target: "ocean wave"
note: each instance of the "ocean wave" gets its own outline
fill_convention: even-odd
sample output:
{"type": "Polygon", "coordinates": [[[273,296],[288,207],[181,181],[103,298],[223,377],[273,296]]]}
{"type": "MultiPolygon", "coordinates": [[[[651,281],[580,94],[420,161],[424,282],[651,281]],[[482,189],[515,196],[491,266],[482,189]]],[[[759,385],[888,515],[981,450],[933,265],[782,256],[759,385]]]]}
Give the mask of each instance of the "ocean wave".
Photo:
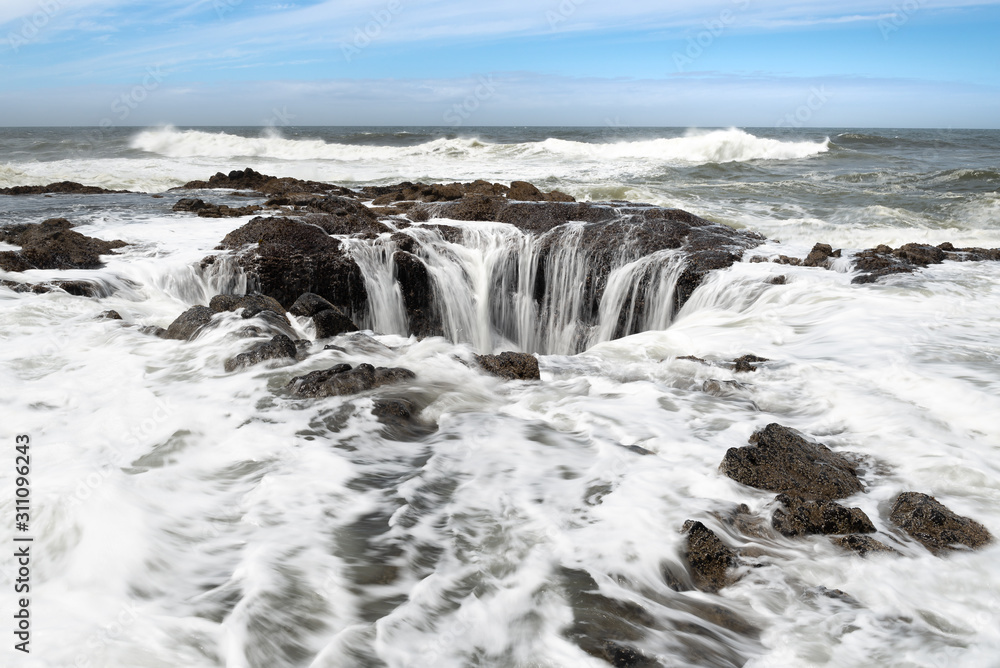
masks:
{"type": "Polygon", "coordinates": [[[179,130],[170,126],[142,131],[131,140],[132,148],[172,158],[262,158],[284,160],[356,161],[395,160],[427,156],[442,156],[455,159],[482,159],[528,157],[556,157],[574,160],[647,160],[671,163],[694,164],[801,159],[827,152],[830,143],[828,139],[821,142],[794,142],[758,137],[738,129],[691,133],[681,137],[614,143],[591,143],[551,138],[542,141],[510,144],[493,143],[473,138],[440,138],[410,146],[382,146],[330,143],[317,139],[288,139],[276,134],[258,137],[244,137],[223,132],[213,133],[196,130],[179,130]]]}

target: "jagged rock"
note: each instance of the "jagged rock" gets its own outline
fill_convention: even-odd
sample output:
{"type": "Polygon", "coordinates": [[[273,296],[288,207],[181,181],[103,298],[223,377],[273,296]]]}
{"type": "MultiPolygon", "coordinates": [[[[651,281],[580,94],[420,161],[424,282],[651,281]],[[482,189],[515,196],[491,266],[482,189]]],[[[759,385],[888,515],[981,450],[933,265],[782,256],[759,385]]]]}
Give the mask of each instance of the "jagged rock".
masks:
{"type": "Polygon", "coordinates": [[[503,352],[498,355],[476,355],[475,358],[477,362],[484,370],[493,375],[510,380],[540,380],[540,373],[537,358],[531,354],[514,352],[503,352]]]}
{"type": "Polygon", "coordinates": [[[118,312],[114,310],[103,311],[100,315],[99,313],[98,319],[119,320],[123,320],[122,316],[118,312]]]}
{"type": "Polygon", "coordinates": [[[855,257],[855,268],[861,273],[851,281],[856,284],[872,283],[884,276],[901,273],[910,273],[933,264],[940,264],[946,260],[959,261],[1000,261],[1000,249],[967,248],[957,249],[950,243],[943,243],[936,247],[925,244],[910,243],[895,249],[883,244],[871,249],[861,251],[855,257]]]}
{"type": "Polygon", "coordinates": [[[284,307],[275,299],[269,296],[260,294],[240,295],[225,295],[221,294],[213,297],[208,306],[216,312],[232,312],[242,309],[242,318],[250,318],[256,316],[265,310],[277,315],[285,324],[289,323],[284,307]]]}
{"type": "Polygon", "coordinates": [[[756,365],[769,361],[767,358],[759,357],[755,355],[748,354],[734,360],[734,372],[754,372],[758,369],[756,365]]]}
{"type": "Polygon", "coordinates": [[[827,244],[817,243],[806,257],[802,264],[807,267],[818,267],[829,268],[832,258],[837,258],[841,257],[841,250],[834,251],[832,247],[827,244]]]}
{"type": "Polygon", "coordinates": [[[207,306],[198,305],[190,308],[175,319],[168,327],[162,337],[167,339],[190,340],[204,327],[211,323],[212,319],[216,312],[207,306]]]}
{"type": "Polygon", "coordinates": [[[346,316],[336,307],[333,307],[316,313],[312,318],[316,328],[316,338],[321,339],[333,337],[344,333],[358,331],[357,325],[346,316]]]}
{"type": "Polygon", "coordinates": [[[508,199],[526,201],[544,201],[545,197],[543,193],[536,188],[533,184],[522,181],[513,181],[507,194],[508,199]]]}
{"type": "Polygon", "coordinates": [[[363,363],[354,368],[347,364],[339,364],[329,369],[312,372],[304,376],[293,378],[288,386],[294,394],[304,397],[319,398],[354,394],[385,385],[396,383],[415,378],[413,372],[404,368],[392,368],[376,367],[363,363]]]}
{"type": "Polygon", "coordinates": [[[862,491],[863,487],[857,475],[857,468],[852,462],[821,444],[809,442],[798,433],[786,427],[773,423],[751,435],[749,446],[729,449],[720,466],[721,472],[738,482],[756,488],[793,495],[812,500],[829,500],[843,498],[862,491]]]}
{"type": "Polygon", "coordinates": [[[962,548],[956,546],[974,549],[984,546],[992,541],[992,537],[986,528],[974,520],[958,515],[929,495],[913,492],[903,492],[896,498],[891,511],[890,520],[933,553],[939,555],[962,548]]]}
{"type": "Polygon", "coordinates": [[[374,400],[372,414],[384,420],[407,420],[411,418],[413,413],[413,407],[411,403],[407,401],[398,399],[388,400],[384,399],[374,400]]]}
{"type": "Polygon", "coordinates": [[[109,254],[113,249],[128,245],[121,240],[107,241],[86,236],[70,229],[74,226],[66,218],[48,219],[42,223],[13,225],[0,230],[0,240],[21,247],[20,251],[0,251],[0,269],[17,272],[32,269],[93,269],[105,266],[99,256],[109,254]]]}
{"type": "Polygon", "coordinates": [[[689,520],[684,523],[682,530],[687,534],[685,558],[689,566],[695,587],[704,591],[714,592],[733,583],[738,579],[729,570],[737,565],[736,553],[722,542],[713,532],[700,522],[689,520]]]}
{"type": "Polygon", "coordinates": [[[92,186],[87,186],[74,182],[65,181],[48,184],[44,186],[18,186],[7,188],[0,188],[0,195],[26,195],[49,194],[118,194],[131,192],[126,190],[108,190],[103,188],[92,186]]]}
{"type": "Polygon", "coordinates": [[[367,294],[361,270],[355,262],[341,252],[341,243],[316,226],[300,221],[287,218],[268,218],[258,217],[225,236],[218,249],[242,250],[240,262],[261,293],[273,297],[284,306],[290,306],[303,293],[312,292],[321,296],[346,313],[364,313],[367,308],[367,294]],[[257,249],[245,250],[244,246],[257,243],[257,249]]]}
{"type": "Polygon", "coordinates": [[[329,184],[311,181],[307,181],[291,178],[279,178],[261,174],[250,168],[242,170],[235,170],[225,174],[220,172],[211,177],[208,181],[191,181],[180,187],[170,190],[201,189],[219,189],[250,190],[267,195],[273,195],[285,193],[333,193],[349,195],[353,194],[350,190],[329,184]]]}
{"type": "MultiPolygon", "coordinates": [[[[419,337],[443,335],[443,326],[440,315],[435,307],[432,280],[423,261],[411,253],[400,250],[393,254],[395,269],[409,323],[409,331],[419,337]]],[[[411,236],[406,238],[412,240],[411,236]]]]}
{"type": "Polygon", "coordinates": [[[775,499],[784,506],[776,509],[772,517],[772,525],[778,532],[787,537],[820,534],[856,534],[875,533],[876,529],[865,513],[859,508],[848,508],[831,501],[808,500],[786,494],[780,494],[775,499]]]}
{"type": "Polygon", "coordinates": [[[311,317],[322,311],[335,308],[334,305],[322,297],[314,293],[306,292],[299,296],[289,309],[289,313],[296,316],[303,317],[311,317]]]}
{"type": "Polygon", "coordinates": [[[196,213],[199,217],[210,218],[237,217],[247,216],[260,211],[262,207],[258,205],[251,205],[235,208],[230,207],[227,205],[219,205],[207,203],[200,199],[189,199],[185,198],[178,201],[172,208],[173,211],[184,212],[191,212],[196,213]]]}
{"type": "Polygon", "coordinates": [[[898,551],[869,536],[861,535],[849,535],[831,539],[834,544],[842,548],[852,551],[864,558],[870,554],[886,554],[901,555],[898,551]]]}
{"type": "Polygon", "coordinates": [[[258,364],[265,361],[279,359],[295,359],[297,354],[297,345],[286,335],[280,334],[275,336],[269,341],[256,344],[248,351],[238,355],[234,358],[226,361],[224,369],[228,372],[258,364]]]}

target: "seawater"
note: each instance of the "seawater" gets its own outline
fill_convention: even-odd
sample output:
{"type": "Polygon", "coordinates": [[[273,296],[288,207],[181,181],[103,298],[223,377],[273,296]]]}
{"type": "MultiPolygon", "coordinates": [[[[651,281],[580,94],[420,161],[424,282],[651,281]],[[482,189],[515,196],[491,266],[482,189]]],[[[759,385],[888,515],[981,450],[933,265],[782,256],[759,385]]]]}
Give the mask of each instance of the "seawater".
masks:
{"type": "MultiPolygon", "coordinates": [[[[1000,536],[1000,265],[950,262],[869,285],[852,285],[849,262],[826,270],[748,262],[750,255],[803,255],[817,241],[846,250],[914,241],[1000,247],[1000,133],[983,131],[556,128],[397,128],[149,128],[0,130],[0,187],[66,180],[143,192],[134,195],[0,197],[3,224],[67,217],[85,234],[130,242],[100,270],[0,275],[4,279],[86,278],[104,283],[111,295],[95,301],[58,292],[34,296],[0,288],[0,403],[4,408],[3,440],[13,452],[14,434],[32,435],[32,655],[5,648],[4,666],[392,666],[576,667],[608,665],[584,653],[570,637],[587,591],[644,610],[632,644],[665,666],[991,667],[1000,655],[1000,546],[938,558],[892,529],[887,510],[900,490],[925,491],[1000,536]],[[426,240],[442,254],[437,271],[461,274],[470,288],[453,294],[448,338],[408,338],[390,288],[366,325],[370,331],[293,365],[224,373],[223,362],[247,347],[237,315],[189,343],[141,335],[137,325],[165,326],[186,308],[243,285],[234,267],[203,271],[199,261],[245,219],[202,219],[169,211],[179,193],[149,197],[192,179],[248,166],[265,173],[357,185],[409,181],[527,180],[590,200],[622,199],[678,207],[720,222],[762,232],[770,241],[728,270],[712,274],[681,309],[640,324],[646,331],[616,340],[598,327],[564,345],[551,337],[566,323],[541,324],[511,308],[506,335],[490,330],[481,275],[502,256],[531,252],[512,227],[469,226],[460,273],[444,240],[426,240]],[[740,486],[717,471],[724,453],[770,422],[785,424],[865,461],[866,492],[851,498],[904,558],[854,558],[823,538],[769,539],[740,536],[722,519],[740,502],[766,518],[774,495],[740,486]],[[375,394],[409,399],[420,411],[415,424],[383,425],[372,414],[372,395],[304,401],[281,392],[291,377],[342,362],[408,367],[417,379],[375,394]],[[749,554],[743,580],[715,595],[669,588],[663,569],[679,567],[686,519],[697,519],[749,554]],[[478,373],[461,361],[477,351],[540,349],[541,383],[510,383],[478,373]],[[720,362],[747,353],[771,359],[752,375],[678,358],[689,355],[720,362]],[[132,327],[94,317],[115,308],[132,327]],[[720,392],[706,392],[706,381],[737,381],[720,392]]],[[[377,284],[384,253],[358,243],[352,251],[377,284]]],[[[13,591],[14,564],[0,559],[0,587],[13,591]]],[[[13,490],[13,455],[0,471],[4,490],[13,490]]],[[[0,516],[13,519],[13,495],[0,497],[0,516]]],[[[292,324],[304,339],[314,334],[304,318],[292,324]]],[[[12,546],[14,528],[4,521],[0,542],[12,546]]],[[[643,267],[622,268],[626,286],[643,267]]]]}

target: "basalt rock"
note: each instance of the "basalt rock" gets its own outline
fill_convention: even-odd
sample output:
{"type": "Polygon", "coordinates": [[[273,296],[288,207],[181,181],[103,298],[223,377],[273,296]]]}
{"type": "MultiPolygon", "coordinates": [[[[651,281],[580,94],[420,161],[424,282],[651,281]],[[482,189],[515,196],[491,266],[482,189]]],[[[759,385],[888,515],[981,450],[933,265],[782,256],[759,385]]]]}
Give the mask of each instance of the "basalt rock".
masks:
{"type": "Polygon", "coordinates": [[[355,394],[385,385],[397,383],[415,378],[413,372],[404,368],[392,368],[376,367],[363,363],[354,368],[347,364],[340,364],[325,370],[315,371],[300,377],[293,378],[288,385],[293,394],[302,397],[319,398],[355,394]]]}
{"type": "Polygon", "coordinates": [[[289,323],[284,307],[275,299],[269,296],[260,294],[240,295],[229,295],[222,294],[214,296],[210,301],[209,307],[216,312],[234,312],[242,308],[242,318],[250,318],[256,316],[265,310],[278,316],[285,324],[289,323]]]}
{"type": "Polygon", "coordinates": [[[328,338],[345,333],[358,331],[358,327],[351,319],[346,316],[336,306],[319,312],[313,315],[312,319],[316,328],[316,338],[321,339],[328,338]]]}
{"type": "Polygon", "coordinates": [[[248,351],[238,355],[234,358],[226,361],[224,369],[228,372],[258,364],[264,361],[282,359],[295,359],[297,354],[297,346],[289,337],[281,334],[275,336],[269,341],[256,344],[248,351]]]}
{"type": "Polygon", "coordinates": [[[759,357],[755,355],[748,354],[734,360],[734,372],[754,372],[758,369],[757,365],[769,361],[767,358],[759,357]]]}
{"type": "Polygon", "coordinates": [[[869,536],[863,535],[849,535],[832,539],[833,543],[840,547],[854,552],[861,557],[866,557],[871,554],[889,554],[900,556],[899,552],[893,548],[869,536]]]}
{"type": "Polygon", "coordinates": [[[299,296],[287,311],[293,315],[303,317],[311,317],[322,311],[335,308],[333,304],[319,295],[310,292],[306,292],[299,296]]]}
{"type": "Polygon", "coordinates": [[[855,267],[860,273],[851,281],[856,284],[872,283],[887,275],[912,272],[935,264],[942,264],[945,260],[958,261],[1000,261],[1000,249],[968,248],[956,248],[952,243],[944,243],[937,246],[923,244],[909,243],[895,250],[886,245],[880,245],[874,248],[861,251],[855,257],[855,267]]]}
{"type": "Polygon", "coordinates": [[[48,184],[44,186],[18,186],[7,188],[0,188],[0,195],[27,195],[50,194],[118,194],[131,192],[126,190],[108,190],[103,188],[92,186],[86,186],[79,183],[66,181],[48,184]]]}
{"type": "Polygon", "coordinates": [[[475,355],[476,362],[487,372],[498,377],[513,380],[540,380],[540,372],[537,358],[531,354],[514,352],[503,352],[497,355],[475,355]]]}
{"type": "Polygon", "coordinates": [[[65,218],[47,220],[37,224],[23,224],[10,226],[0,231],[0,241],[19,246],[22,250],[0,252],[0,269],[8,271],[24,271],[30,269],[95,269],[105,266],[99,256],[109,254],[112,250],[128,244],[120,240],[108,241],[85,236],[71,229],[73,225],[65,218]]]}
{"type": "Polygon", "coordinates": [[[440,315],[435,306],[432,280],[424,263],[417,257],[411,253],[400,250],[393,253],[393,261],[408,320],[410,333],[423,337],[443,334],[443,326],[440,315]]]}
{"type": "Polygon", "coordinates": [[[362,194],[373,199],[372,204],[376,206],[383,206],[405,201],[413,201],[427,203],[455,201],[470,197],[479,196],[499,197],[512,200],[531,201],[576,201],[572,197],[559,191],[544,193],[532,184],[521,181],[514,181],[509,187],[501,184],[478,180],[471,183],[429,184],[405,182],[389,186],[370,186],[362,189],[362,194]]]}
{"type": "Polygon", "coordinates": [[[240,262],[259,292],[274,298],[284,306],[291,306],[299,296],[306,292],[314,292],[346,313],[364,313],[367,307],[367,294],[361,270],[355,262],[341,252],[341,242],[317,226],[302,221],[285,218],[268,218],[258,217],[226,236],[218,249],[240,250],[240,262]],[[258,244],[254,249],[245,248],[252,244],[258,244]]]}
{"type": "Polygon", "coordinates": [[[337,186],[319,182],[307,181],[291,178],[280,178],[261,174],[250,168],[242,170],[235,170],[225,174],[220,172],[211,177],[208,181],[192,181],[171,190],[202,189],[219,189],[250,190],[267,195],[274,195],[286,193],[322,193],[353,194],[350,190],[337,186]]]}
{"type": "Polygon", "coordinates": [[[685,557],[690,569],[695,586],[704,591],[715,592],[733,583],[738,579],[731,571],[737,564],[737,557],[735,552],[724,544],[713,532],[700,522],[687,520],[682,529],[687,534],[685,557]]]}
{"type": "Polygon", "coordinates": [[[964,548],[975,549],[992,542],[992,537],[986,528],[974,520],[958,515],[929,495],[913,492],[903,492],[896,498],[891,511],[890,520],[933,553],[939,555],[964,548]]]}
{"type": "Polygon", "coordinates": [[[834,251],[832,247],[827,244],[817,243],[806,257],[802,264],[807,267],[818,267],[829,268],[833,258],[837,258],[841,257],[841,250],[834,251]]]}
{"type": "Polygon", "coordinates": [[[122,316],[118,312],[114,310],[108,310],[100,313],[97,319],[116,320],[123,320],[122,316]]]}
{"type": "Polygon", "coordinates": [[[180,315],[169,326],[161,338],[181,340],[190,340],[203,328],[210,324],[216,311],[206,306],[197,305],[192,307],[180,315]]]}
{"type": "Polygon", "coordinates": [[[788,494],[810,500],[831,500],[847,497],[864,490],[857,474],[857,468],[852,462],[821,444],[808,441],[798,433],[786,427],[772,423],[751,436],[749,446],[728,449],[719,470],[738,482],[755,488],[788,494]]]}
{"type": "Polygon", "coordinates": [[[859,508],[848,508],[831,501],[808,500],[786,494],[780,494],[775,498],[781,505],[772,515],[772,526],[785,537],[820,534],[830,535],[839,534],[858,534],[875,533],[876,529],[865,513],[859,508]]]}
{"type": "Polygon", "coordinates": [[[172,208],[173,211],[184,212],[194,212],[198,217],[209,218],[240,217],[251,215],[263,209],[258,205],[251,205],[234,208],[227,205],[220,205],[207,203],[200,199],[180,199],[172,208]]]}

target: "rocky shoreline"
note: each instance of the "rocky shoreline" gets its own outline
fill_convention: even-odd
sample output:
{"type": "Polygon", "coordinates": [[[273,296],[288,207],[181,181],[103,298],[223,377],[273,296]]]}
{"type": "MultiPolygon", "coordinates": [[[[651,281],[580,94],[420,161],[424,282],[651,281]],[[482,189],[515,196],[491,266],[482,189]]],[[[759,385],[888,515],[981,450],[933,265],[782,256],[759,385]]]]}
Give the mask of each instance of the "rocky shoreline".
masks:
{"type": "MultiPolygon", "coordinates": [[[[248,294],[219,295],[180,314],[167,328],[146,328],[145,333],[179,341],[191,340],[233,313],[248,321],[239,334],[255,341],[225,364],[225,372],[237,373],[259,364],[286,365],[307,359],[316,343],[329,341],[324,350],[342,350],[337,343],[364,336],[358,322],[370,309],[372,298],[362,268],[347,250],[348,240],[369,241],[386,235],[393,241],[391,260],[411,334],[421,337],[444,335],[443,316],[434,296],[429,269],[409,228],[427,228],[458,244],[463,231],[434,219],[510,224],[540,244],[532,295],[543,310],[547,267],[569,243],[585,257],[583,319],[594,322],[614,268],[671,251],[684,257],[670,306],[675,311],[683,306],[711,272],[726,269],[766,241],[760,235],[723,226],[682,211],[626,202],[578,202],[558,191],[543,192],[530,183],[401,184],[352,190],[328,184],[267,176],[248,169],[187,183],[176,192],[227,189],[266,201],[241,207],[214,204],[192,195],[179,198],[172,208],[180,215],[217,218],[257,216],[226,235],[200,265],[203,271],[231,256],[248,278],[248,294]],[[315,340],[299,339],[288,315],[311,325],[315,340]]],[[[994,540],[987,529],[973,519],[956,514],[928,494],[901,489],[886,516],[875,523],[861,509],[840,503],[881,482],[849,453],[839,453],[783,425],[769,424],[754,433],[747,446],[728,450],[718,470],[741,486],[776,493],[765,517],[740,504],[729,515],[692,518],[678,529],[685,535],[684,570],[664,565],[663,577],[672,589],[714,593],[734,584],[760,563],[756,543],[826,536],[848,555],[900,558],[925,550],[938,557],[980,548],[994,540]]],[[[33,224],[10,225],[0,229],[0,240],[21,249],[0,252],[0,270],[17,273],[35,269],[98,269],[102,257],[127,244],[84,236],[64,217],[33,224]]],[[[960,248],[948,244],[879,246],[850,255],[818,243],[805,258],[753,256],[749,260],[832,270],[838,261],[850,263],[856,285],[950,261],[999,261],[1000,249],[960,248]]],[[[644,630],[658,629],[649,615],[586,589],[580,584],[580,609],[570,633],[584,650],[617,666],[659,666],[633,646],[644,630]]],[[[281,391],[301,400],[318,400],[420,382],[409,368],[340,363],[293,378],[281,391]]],[[[543,382],[536,355],[482,350],[464,363],[506,381],[543,382]]],[[[60,289],[79,296],[100,296],[98,286],[80,280],[34,283],[5,280],[1,284],[21,293],[60,289]]],[[[419,408],[403,399],[378,397],[373,411],[382,421],[418,420],[419,408]]],[[[66,182],[57,184],[1,189],[3,195],[119,193],[66,182]]],[[[619,317],[614,337],[630,335],[643,314],[655,308],[634,285],[632,315],[619,317]]],[[[735,372],[752,373],[769,360],[748,354],[727,365],[735,372]]],[[[724,393],[728,388],[715,380],[706,393],[724,393]]],[[[752,626],[731,619],[726,623],[752,634],[752,626]]],[[[590,577],[569,571],[567,582],[590,577]]],[[[101,318],[121,319],[108,311],[101,318]]]]}

